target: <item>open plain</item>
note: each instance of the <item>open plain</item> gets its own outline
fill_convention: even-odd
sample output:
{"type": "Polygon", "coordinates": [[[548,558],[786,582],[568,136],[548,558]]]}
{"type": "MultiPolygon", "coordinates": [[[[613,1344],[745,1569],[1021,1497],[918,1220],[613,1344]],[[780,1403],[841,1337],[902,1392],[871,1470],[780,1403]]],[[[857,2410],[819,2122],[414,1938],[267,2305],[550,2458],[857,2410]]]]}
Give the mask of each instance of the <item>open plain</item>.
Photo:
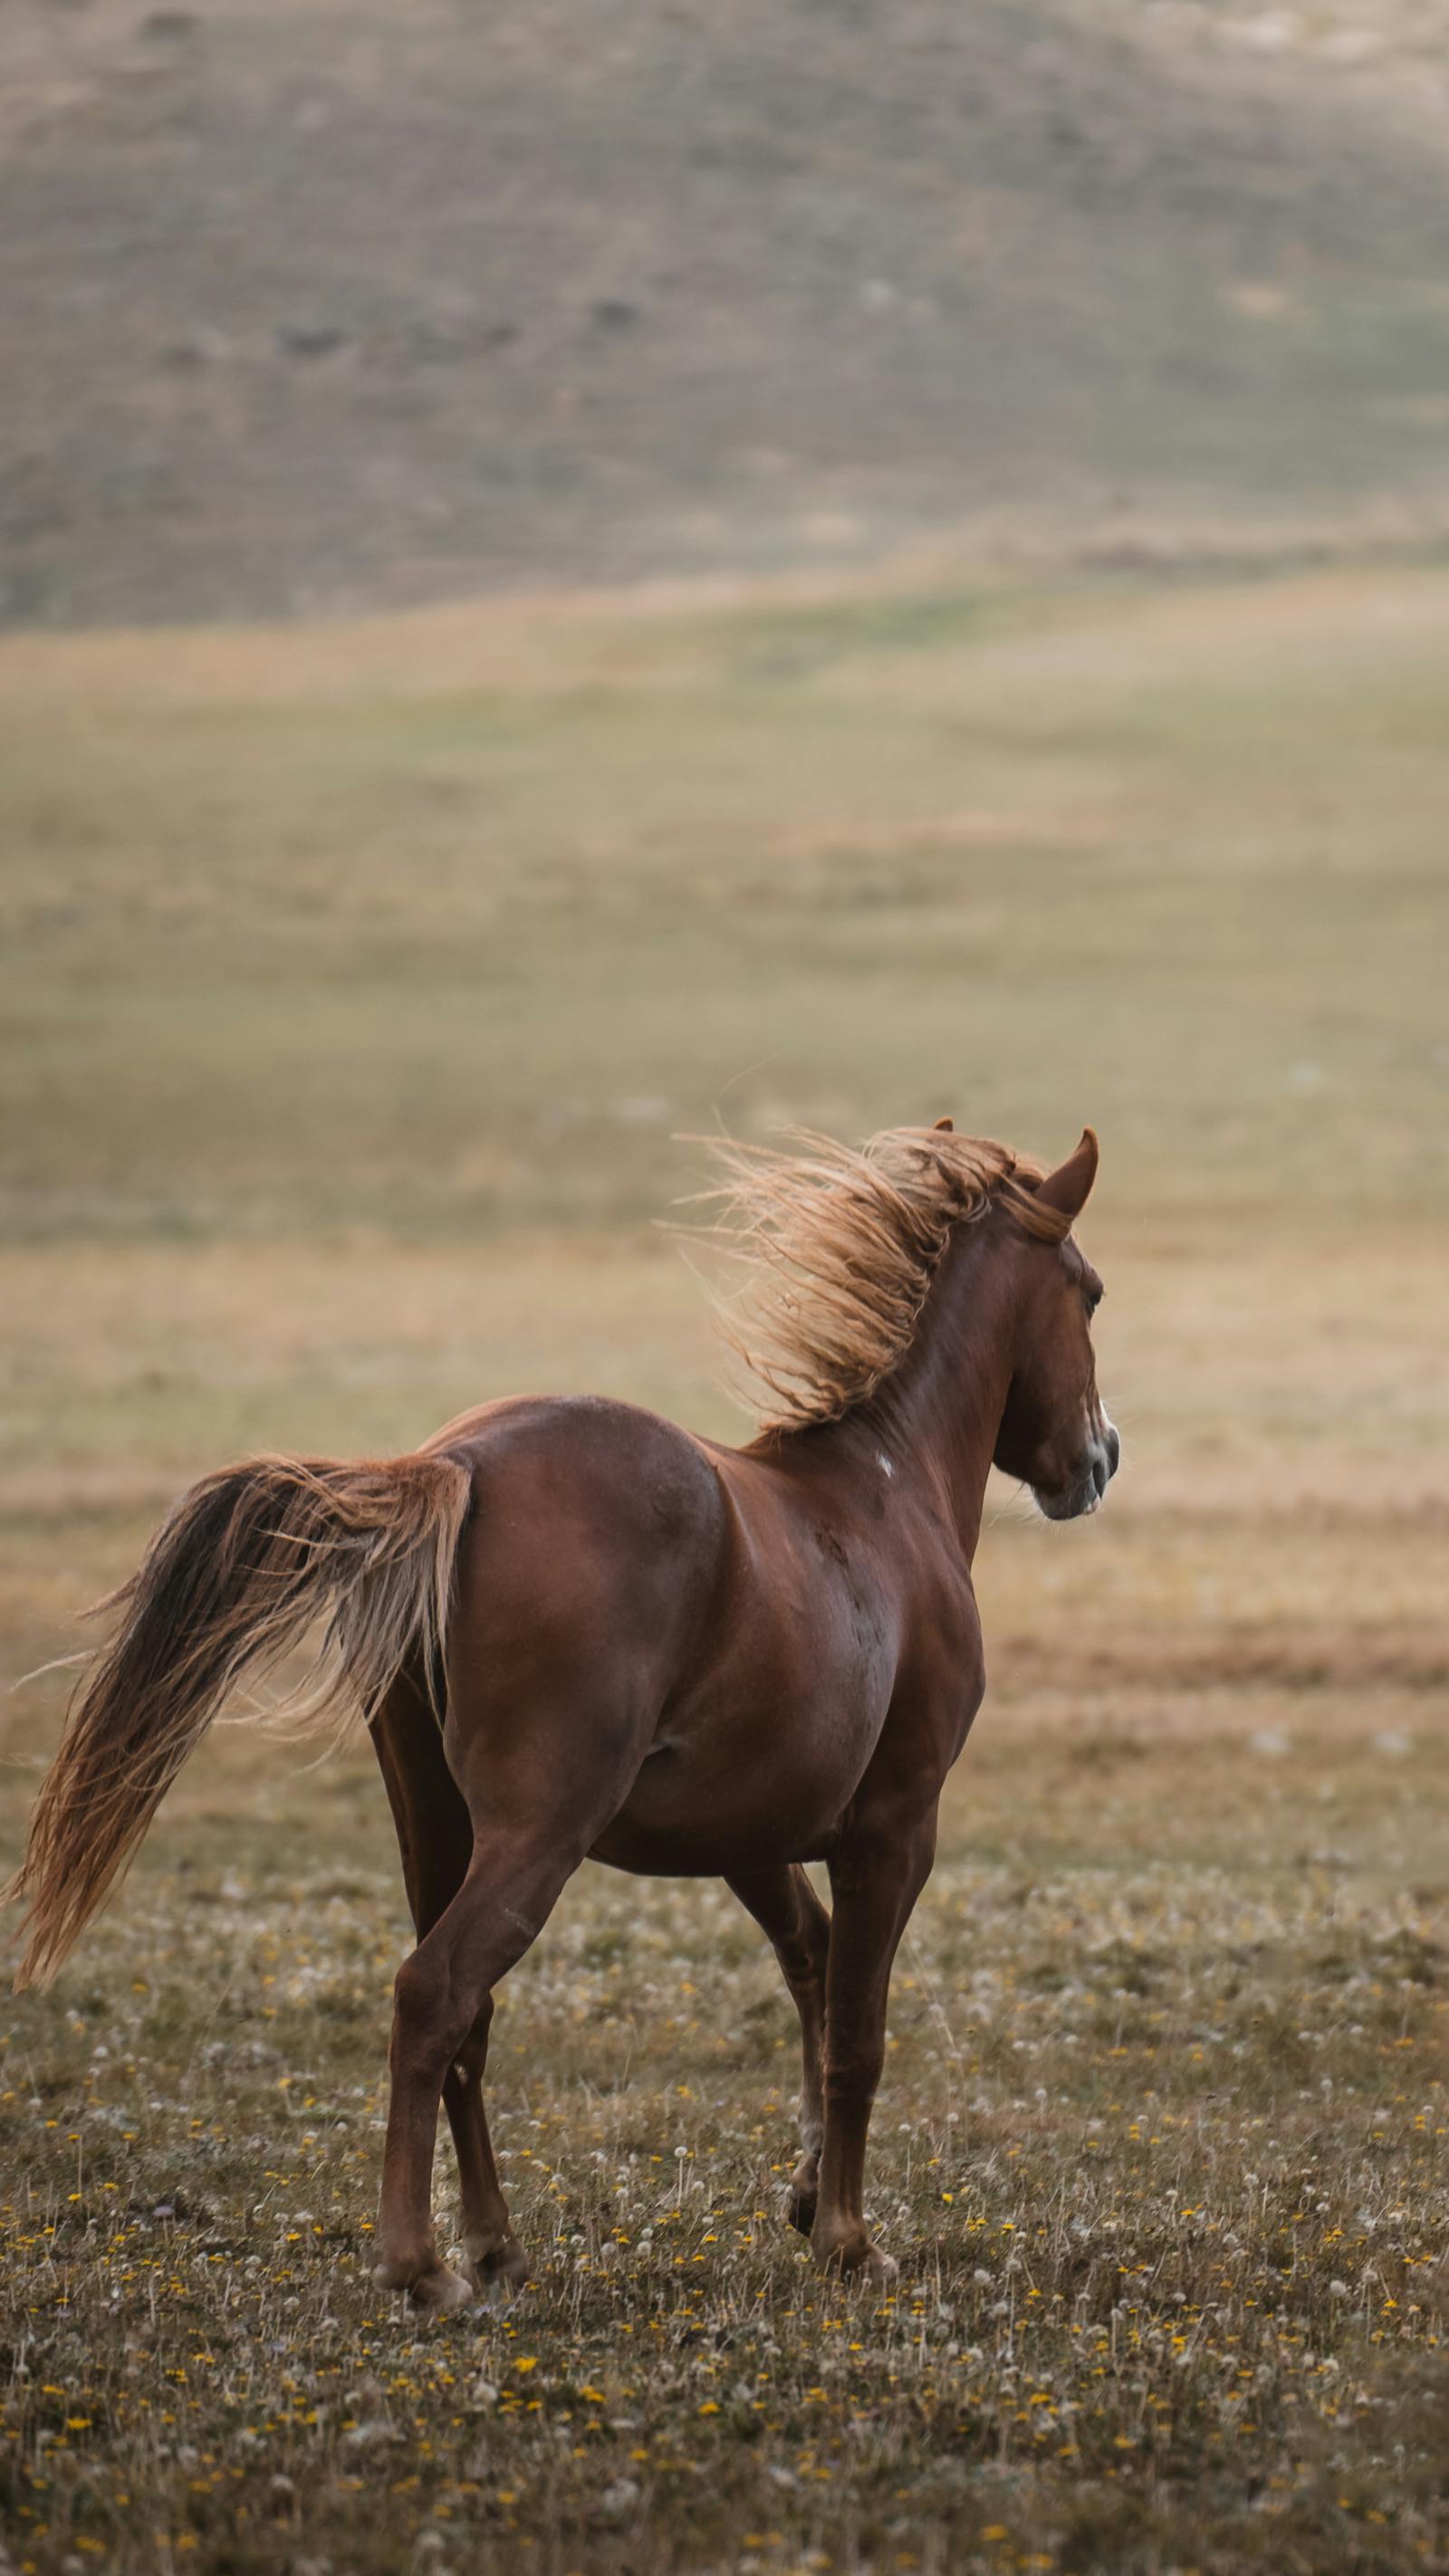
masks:
{"type": "Polygon", "coordinates": [[[939,1112],[1052,1157],[1095,1122],[1104,1168],[1081,1234],[1107,1281],[1098,1366],[1127,1454],[1105,1513],[1062,1531],[1002,1490],[978,1561],[992,1689],[951,1790],[940,1862],[900,1958],[871,2175],[875,2222],[902,2265],[894,2296],[852,2297],[818,2276],[782,2217],[796,2075],[792,2014],[760,1937],[721,1887],[580,1876],[504,1994],[490,2069],[491,2119],[536,2279],[520,2302],[424,2329],[369,2282],[390,1979],[408,1936],[387,1811],[364,1743],[323,1766],[249,1722],[217,1731],[164,1811],[132,1882],[51,1991],[0,2003],[0,2564],[25,2576],[76,2570],[672,2576],[672,2571],[1407,2571],[1449,2564],[1444,2256],[1449,2215],[1446,1286],[1449,573],[1394,559],[1014,579],[948,566],[423,609],[329,625],[3,640],[4,1028],[3,1843],[11,1856],[62,1709],[77,1612],[131,1566],[164,1503],[195,1474],[251,1448],[403,1449],[468,1401],[522,1387],[600,1388],[728,1433],[703,1299],[662,1217],[703,1171],[682,1133],[803,1121],[848,1135],[939,1112]]]}

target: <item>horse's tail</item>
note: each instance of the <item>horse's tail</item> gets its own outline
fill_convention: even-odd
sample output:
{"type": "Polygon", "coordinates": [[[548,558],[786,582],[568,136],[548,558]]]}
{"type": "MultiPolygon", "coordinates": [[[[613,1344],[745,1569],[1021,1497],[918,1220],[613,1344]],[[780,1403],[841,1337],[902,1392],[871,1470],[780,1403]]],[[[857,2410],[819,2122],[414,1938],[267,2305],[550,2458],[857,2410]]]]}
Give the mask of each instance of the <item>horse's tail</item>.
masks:
{"type": "Polygon", "coordinates": [[[281,1707],[309,1719],[346,1696],[371,1717],[406,1657],[417,1651],[431,1685],[439,1667],[457,1547],[470,1497],[470,1472],[456,1460],[416,1454],[381,1463],[265,1458],[217,1472],[188,1492],[157,1532],[138,1571],[100,1607],[122,1613],[114,1638],[98,1651],[72,1705],[63,1741],[39,1794],[23,1866],[3,1895],[28,1899],[27,1945],[16,1983],[47,1982],[136,1851],[165,1792],[246,1668],[274,1668],[324,1610],[331,1615],[308,1686],[290,1691],[281,1707]]]}

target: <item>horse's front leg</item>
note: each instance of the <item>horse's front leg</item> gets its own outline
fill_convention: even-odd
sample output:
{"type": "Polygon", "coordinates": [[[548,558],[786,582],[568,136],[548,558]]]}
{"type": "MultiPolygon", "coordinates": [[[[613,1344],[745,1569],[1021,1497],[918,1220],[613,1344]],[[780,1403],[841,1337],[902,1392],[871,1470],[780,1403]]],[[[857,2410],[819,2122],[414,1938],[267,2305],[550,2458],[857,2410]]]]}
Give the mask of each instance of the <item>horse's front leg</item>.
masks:
{"type": "Polygon", "coordinates": [[[829,1865],[834,1903],[827,1974],[823,2144],[812,2250],[821,2266],[885,2279],[896,2266],[872,2242],[864,2225],[863,2194],[867,2132],[884,2059],[889,1982],[896,1949],[934,1858],[936,1814],[934,1805],[903,1823],[886,1814],[855,1822],[829,1865]]]}
{"type": "Polygon", "coordinates": [[[790,2222],[808,2236],[815,2222],[823,2128],[823,2052],[827,1964],[830,1944],[830,1918],[802,1866],[796,1864],[730,1877],[727,1883],[769,1938],[800,2019],[802,2047],[801,2155],[791,2179],[789,2207],[790,2222]]]}

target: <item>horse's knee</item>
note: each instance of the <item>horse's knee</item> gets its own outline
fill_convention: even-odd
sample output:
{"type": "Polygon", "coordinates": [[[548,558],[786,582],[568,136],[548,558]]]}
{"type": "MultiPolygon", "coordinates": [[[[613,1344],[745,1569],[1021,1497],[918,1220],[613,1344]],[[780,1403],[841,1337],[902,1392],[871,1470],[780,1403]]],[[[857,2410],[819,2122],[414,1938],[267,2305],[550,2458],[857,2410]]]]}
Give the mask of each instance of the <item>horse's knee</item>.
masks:
{"type": "Polygon", "coordinates": [[[465,2043],[474,2017],[472,2004],[459,2008],[447,1958],[429,1958],[421,1948],[402,1963],[394,1980],[394,2052],[415,2069],[441,2072],[452,2062],[459,2047],[465,2043]]]}
{"type": "Polygon", "coordinates": [[[411,2033],[424,2034],[441,2019],[449,1984],[445,1962],[430,1958],[421,1947],[401,1962],[394,1979],[394,2005],[399,2022],[411,2033]]]}
{"type": "Polygon", "coordinates": [[[802,1910],[777,1941],[777,1955],[788,1982],[793,1984],[810,1985],[823,1980],[828,1954],[828,1926],[820,1928],[802,1910]]]}
{"type": "Polygon", "coordinates": [[[791,1992],[809,1995],[823,1990],[828,1959],[829,1933],[828,1921],[816,1922],[802,1911],[791,1927],[777,1942],[777,1957],[791,1992]]]}

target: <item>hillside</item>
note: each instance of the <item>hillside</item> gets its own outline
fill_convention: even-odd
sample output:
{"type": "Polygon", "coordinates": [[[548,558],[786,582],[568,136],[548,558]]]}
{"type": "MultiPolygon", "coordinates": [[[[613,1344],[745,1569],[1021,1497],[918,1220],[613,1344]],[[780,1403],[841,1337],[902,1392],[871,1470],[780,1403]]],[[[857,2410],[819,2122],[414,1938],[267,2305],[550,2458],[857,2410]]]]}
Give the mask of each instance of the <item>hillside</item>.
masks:
{"type": "Polygon", "coordinates": [[[1199,522],[1439,525],[1449,513],[1449,183],[1430,113],[1443,72],[1438,6],[1255,15],[1239,8],[886,3],[551,0],[488,14],[462,0],[216,0],[147,9],[140,0],[12,0],[0,23],[0,615],[55,623],[269,614],[444,594],[489,584],[862,559],[942,533],[993,542],[1199,522]]]}

